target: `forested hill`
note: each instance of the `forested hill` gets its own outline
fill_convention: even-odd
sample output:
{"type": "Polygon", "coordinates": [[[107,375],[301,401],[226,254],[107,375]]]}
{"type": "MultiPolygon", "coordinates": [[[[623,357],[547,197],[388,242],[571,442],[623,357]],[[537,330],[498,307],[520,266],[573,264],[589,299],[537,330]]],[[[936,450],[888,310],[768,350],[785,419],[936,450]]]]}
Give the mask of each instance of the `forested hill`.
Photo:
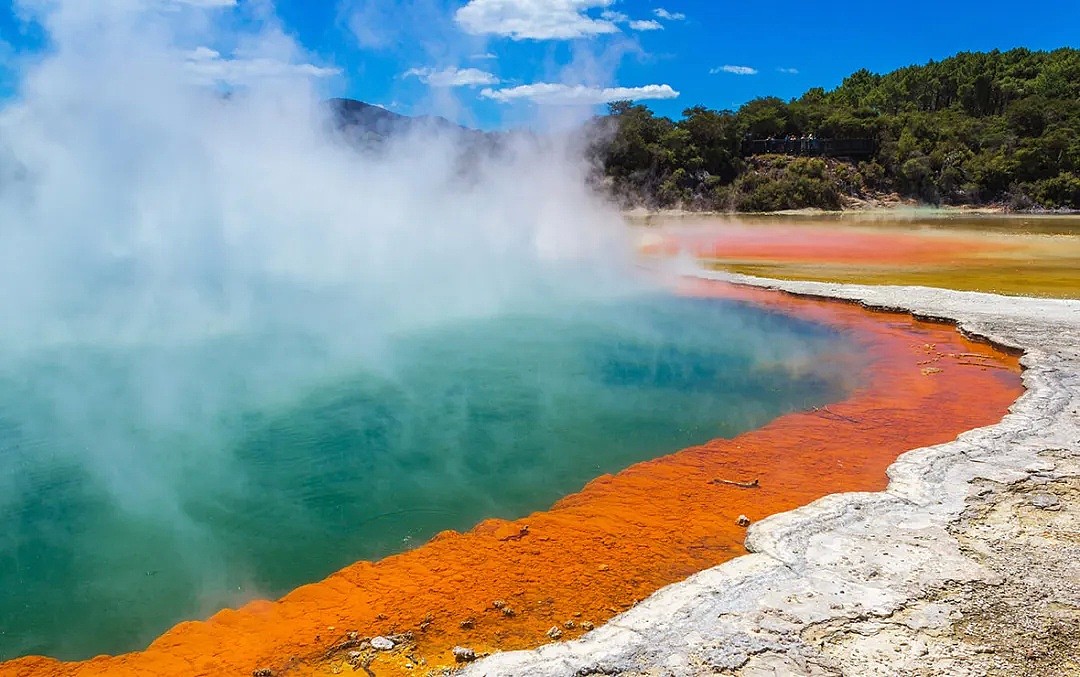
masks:
{"type": "Polygon", "coordinates": [[[1044,53],[1018,49],[1006,52],[962,53],[940,62],[904,68],[882,76],[862,69],[850,76],[835,90],[812,89],[797,99],[760,98],[734,111],[717,111],[698,106],[685,110],[680,121],[654,116],[646,106],[617,101],[595,124],[610,128],[592,148],[605,176],[606,188],[626,205],[760,211],[808,207],[839,208],[855,199],[894,193],[928,203],[967,204],[1003,203],[1014,208],[1080,209],[1080,50],[1064,49],[1044,53]],[[752,139],[788,138],[825,140],[872,139],[870,155],[858,158],[809,157],[805,155],[749,154],[752,139]]]}

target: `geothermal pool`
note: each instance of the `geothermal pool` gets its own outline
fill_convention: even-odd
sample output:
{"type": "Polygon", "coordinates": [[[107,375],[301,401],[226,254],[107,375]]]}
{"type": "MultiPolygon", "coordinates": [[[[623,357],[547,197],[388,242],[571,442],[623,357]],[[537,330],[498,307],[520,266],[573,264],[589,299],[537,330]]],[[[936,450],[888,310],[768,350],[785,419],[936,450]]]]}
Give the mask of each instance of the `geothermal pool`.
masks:
{"type": "Polygon", "coordinates": [[[38,653],[68,659],[140,649],[171,625],[256,598],[276,597],[359,559],[376,559],[420,545],[442,529],[464,530],[489,517],[516,518],[547,507],[598,476],[707,440],[734,436],[788,413],[844,399],[858,382],[859,349],[843,331],[739,301],[647,294],[540,313],[464,319],[402,333],[381,349],[347,357],[312,334],[282,330],[163,344],[98,344],[67,342],[0,356],[0,583],[0,660],[38,653]]]}

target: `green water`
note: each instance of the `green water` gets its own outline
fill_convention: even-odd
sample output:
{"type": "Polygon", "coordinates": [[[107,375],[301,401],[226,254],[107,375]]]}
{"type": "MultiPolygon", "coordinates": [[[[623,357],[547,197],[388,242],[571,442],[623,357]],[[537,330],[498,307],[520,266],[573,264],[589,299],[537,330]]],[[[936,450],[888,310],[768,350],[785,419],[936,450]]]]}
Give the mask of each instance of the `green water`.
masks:
{"type": "Polygon", "coordinates": [[[756,428],[781,414],[841,399],[850,389],[852,349],[845,337],[820,326],[734,302],[649,296],[541,315],[475,319],[414,331],[353,355],[311,335],[271,332],[170,345],[64,345],[6,357],[0,370],[0,659],[37,652],[71,659],[140,648],[178,620],[203,617],[255,597],[279,595],[360,558],[373,559],[414,547],[442,529],[464,530],[485,517],[518,517],[548,506],[597,476],[696,443],[756,428]]]}

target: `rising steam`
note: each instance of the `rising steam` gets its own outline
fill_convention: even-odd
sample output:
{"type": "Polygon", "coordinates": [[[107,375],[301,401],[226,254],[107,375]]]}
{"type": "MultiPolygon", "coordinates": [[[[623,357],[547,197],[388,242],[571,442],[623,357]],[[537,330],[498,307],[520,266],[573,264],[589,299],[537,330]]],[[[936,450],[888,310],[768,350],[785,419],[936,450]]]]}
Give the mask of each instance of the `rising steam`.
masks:
{"type": "MultiPolygon", "coordinates": [[[[624,250],[619,217],[587,192],[581,158],[566,142],[511,135],[478,152],[462,134],[431,125],[400,134],[377,150],[360,151],[336,132],[317,80],[334,67],[307,65],[303,51],[281,31],[266,3],[247,2],[258,27],[238,34],[209,0],[23,0],[18,10],[44,30],[48,48],[21,69],[16,96],[0,110],[0,381],[0,403],[0,510],[32,502],[46,467],[58,471],[56,482],[76,481],[89,502],[110,501],[136,523],[132,533],[156,534],[145,547],[174,550],[206,570],[216,548],[185,508],[183,485],[192,478],[220,477],[223,487],[244,483],[243,474],[217,445],[230,411],[274,405],[336,374],[363,370],[393,373],[397,336],[456,319],[521,310],[615,290],[621,277],[609,264],[624,250]],[[44,447],[37,442],[63,427],[64,437],[44,447]]],[[[95,524],[56,533],[11,513],[1,554],[22,567],[44,566],[51,546],[94,549],[95,524]]],[[[203,612],[223,603],[218,594],[203,612]]],[[[29,638],[17,650],[38,646],[29,638]]]]}
{"type": "MultiPolygon", "coordinates": [[[[163,11],[160,3],[49,3],[41,17],[54,43],[51,53],[25,73],[18,98],[0,117],[0,208],[3,288],[0,309],[8,320],[5,334],[35,341],[95,337],[126,340],[232,330],[260,319],[260,296],[273,287],[275,311],[294,317],[323,315],[329,308],[287,297],[289,292],[334,296],[336,322],[364,325],[364,333],[379,335],[400,323],[452,313],[495,309],[524,291],[535,291],[552,266],[611,253],[619,222],[582,187],[583,166],[567,148],[507,138],[505,151],[462,174],[458,136],[431,127],[397,139],[378,157],[360,155],[328,132],[327,110],[304,69],[230,69],[252,76],[223,96],[222,87],[206,87],[205,59],[192,59],[191,24],[210,20],[202,13],[163,11]]],[[[296,59],[298,49],[275,31],[246,37],[245,64],[296,59]]]]}
{"type": "Polygon", "coordinates": [[[380,361],[393,333],[467,314],[488,314],[597,286],[597,264],[622,250],[619,219],[589,194],[582,179],[585,168],[571,148],[554,141],[506,137],[500,151],[462,168],[462,136],[431,126],[401,135],[377,153],[360,153],[337,136],[309,69],[290,67],[303,53],[265,17],[261,31],[245,35],[232,64],[208,70],[208,42],[220,40],[213,13],[186,2],[26,2],[22,7],[47,29],[49,53],[24,71],[17,97],[0,112],[0,309],[6,323],[0,342],[9,356],[65,345],[172,345],[287,327],[316,335],[333,356],[380,361]],[[576,273],[594,278],[585,285],[576,273]]]}

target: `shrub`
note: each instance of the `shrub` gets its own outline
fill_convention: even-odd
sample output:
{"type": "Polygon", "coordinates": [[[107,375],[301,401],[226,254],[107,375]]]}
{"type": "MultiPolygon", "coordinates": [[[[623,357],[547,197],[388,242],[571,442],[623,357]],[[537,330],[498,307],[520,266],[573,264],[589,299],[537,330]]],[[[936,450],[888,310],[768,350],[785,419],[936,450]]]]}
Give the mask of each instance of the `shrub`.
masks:
{"type": "Polygon", "coordinates": [[[1033,199],[1041,206],[1051,208],[1080,209],[1080,176],[1070,172],[1063,172],[1052,178],[1030,183],[1030,193],[1033,199]]]}

